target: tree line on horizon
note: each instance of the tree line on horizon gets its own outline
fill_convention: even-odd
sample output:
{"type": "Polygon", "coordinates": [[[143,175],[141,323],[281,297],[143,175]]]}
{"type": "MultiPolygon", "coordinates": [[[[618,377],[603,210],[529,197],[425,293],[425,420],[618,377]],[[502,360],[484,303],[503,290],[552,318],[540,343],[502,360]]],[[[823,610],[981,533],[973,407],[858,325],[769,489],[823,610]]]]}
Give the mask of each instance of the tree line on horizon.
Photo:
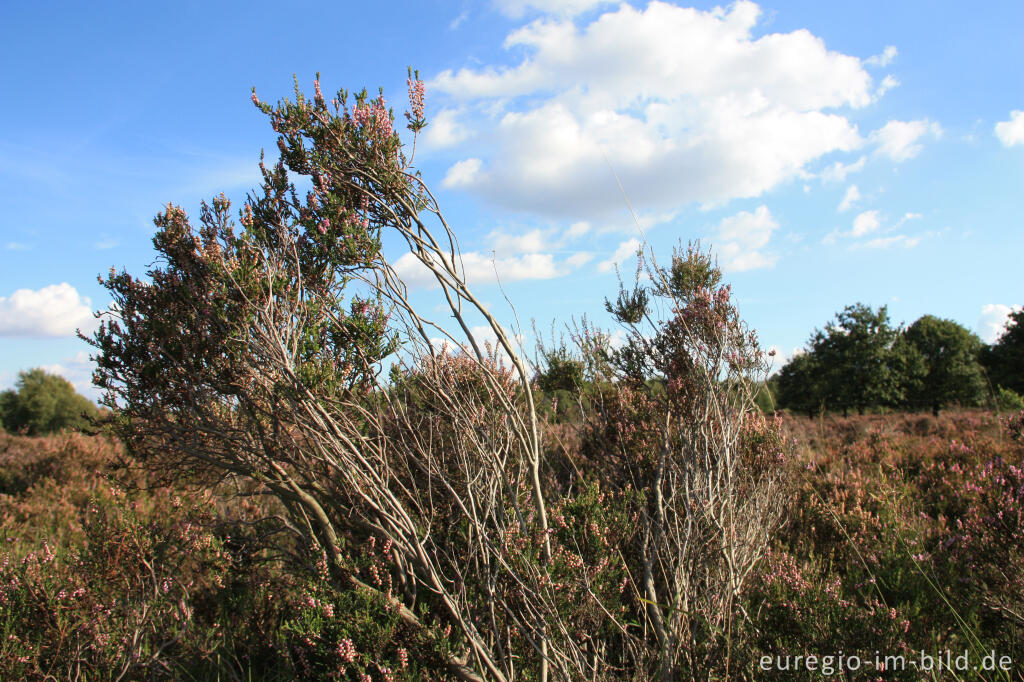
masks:
{"type": "Polygon", "coordinates": [[[794,356],[765,384],[774,407],[814,416],[828,411],[864,413],[871,409],[931,410],[936,417],[942,408],[953,405],[965,407],[989,405],[1016,410],[1024,407],[1024,310],[1011,313],[1003,333],[993,344],[984,344],[977,335],[955,321],[926,314],[907,327],[891,324],[886,305],[876,309],[862,303],[847,306],[822,328],[813,332],[804,351],[794,356]]]}

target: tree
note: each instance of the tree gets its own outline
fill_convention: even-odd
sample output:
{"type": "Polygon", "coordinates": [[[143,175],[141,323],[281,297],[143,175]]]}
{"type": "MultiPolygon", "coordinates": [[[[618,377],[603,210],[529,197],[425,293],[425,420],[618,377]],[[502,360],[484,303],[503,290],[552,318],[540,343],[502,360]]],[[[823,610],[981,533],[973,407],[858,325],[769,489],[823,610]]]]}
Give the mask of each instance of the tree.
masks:
{"type": "Polygon", "coordinates": [[[824,371],[813,354],[807,351],[793,356],[779,371],[773,378],[777,389],[777,399],[780,407],[806,413],[809,418],[826,407],[828,396],[824,379],[824,371]]]}
{"type": "Polygon", "coordinates": [[[895,356],[905,358],[903,362],[904,400],[911,405],[930,405],[934,415],[938,416],[940,408],[951,403],[966,405],[977,405],[985,396],[984,378],[977,358],[981,345],[980,339],[966,328],[951,320],[924,315],[904,331],[896,345],[895,356]]]}
{"type": "Polygon", "coordinates": [[[978,358],[988,374],[989,379],[994,387],[1002,386],[1019,394],[1024,394],[1024,309],[1011,312],[1007,320],[1004,331],[994,344],[984,346],[978,358]]]}
{"type": "Polygon", "coordinates": [[[43,435],[66,429],[81,430],[87,428],[99,414],[96,405],[76,392],[72,384],[62,377],[48,373],[40,367],[19,373],[15,389],[0,393],[0,422],[6,430],[17,432],[23,431],[31,436],[43,435]]]}
{"type": "Polygon", "coordinates": [[[866,305],[859,303],[846,307],[822,330],[816,331],[811,340],[811,352],[822,372],[829,406],[843,409],[844,413],[852,406],[862,414],[868,406],[897,404],[900,399],[899,375],[894,371],[892,349],[900,331],[890,326],[886,305],[876,311],[866,305]]]}

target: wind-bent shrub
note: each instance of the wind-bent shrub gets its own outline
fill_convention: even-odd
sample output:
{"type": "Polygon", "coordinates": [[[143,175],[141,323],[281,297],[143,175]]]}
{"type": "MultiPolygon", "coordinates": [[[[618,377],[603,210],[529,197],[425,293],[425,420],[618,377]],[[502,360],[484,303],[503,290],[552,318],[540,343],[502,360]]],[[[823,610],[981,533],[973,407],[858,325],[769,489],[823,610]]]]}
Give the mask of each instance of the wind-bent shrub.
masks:
{"type": "MultiPolygon", "coordinates": [[[[587,398],[588,433],[611,432],[626,446],[608,454],[595,473],[566,486],[545,467],[532,380],[508,333],[469,290],[453,235],[433,197],[405,157],[383,97],[325,100],[316,81],[315,96],[271,106],[252,98],[279,134],[280,161],[263,171],[262,189],[243,204],[237,227],[224,195],[203,208],[197,230],[180,208],[170,206],[156,218],[159,264],[144,281],[115,271],[104,281],[117,310],[90,340],[99,352],[95,379],[116,411],[112,424],[130,452],[169,478],[240,482],[247,494],[273,496],[287,512],[283,524],[305,549],[308,571],[397,615],[403,627],[447,656],[437,675],[465,679],[672,679],[718,666],[744,585],[778,519],[782,450],[774,424],[753,418],[754,375],[765,368],[755,340],[742,326],[715,269],[697,254],[675,260],[651,291],[670,303],[671,321],[645,337],[640,318],[619,315],[636,333],[625,348],[608,356],[590,354],[583,362],[608,368],[596,398],[587,398]],[[434,276],[459,334],[421,316],[380,246],[387,230],[404,240],[416,261],[434,276]],[[471,331],[482,317],[496,341],[493,348],[480,342],[471,331]],[[311,189],[300,199],[291,176],[310,177],[311,189]],[[645,378],[662,390],[645,392],[645,378]]],[[[410,130],[422,130],[422,84],[410,74],[410,130]]]]}

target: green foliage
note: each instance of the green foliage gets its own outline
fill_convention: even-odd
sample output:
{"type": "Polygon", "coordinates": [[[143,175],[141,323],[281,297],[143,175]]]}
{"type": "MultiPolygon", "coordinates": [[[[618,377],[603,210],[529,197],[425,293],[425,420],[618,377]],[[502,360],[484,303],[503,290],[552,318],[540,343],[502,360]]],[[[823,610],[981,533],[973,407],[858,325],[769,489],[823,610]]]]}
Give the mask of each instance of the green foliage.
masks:
{"type": "Polygon", "coordinates": [[[780,407],[804,413],[811,416],[824,408],[827,397],[827,390],[822,369],[813,353],[804,352],[793,356],[787,364],[782,367],[773,379],[777,388],[776,399],[780,407]]]}
{"type": "Polygon", "coordinates": [[[984,397],[985,388],[981,367],[976,359],[982,343],[975,334],[953,321],[925,315],[905,330],[897,344],[896,354],[900,357],[905,401],[912,406],[929,405],[937,416],[940,407],[953,403],[968,406],[978,405],[984,397]]]}
{"type": "Polygon", "coordinates": [[[980,360],[986,371],[993,386],[1001,386],[1012,390],[1019,394],[1024,394],[1024,309],[1010,313],[1005,330],[996,343],[983,347],[980,356],[980,360]]]}
{"type": "Polygon", "coordinates": [[[997,388],[996,399],[996,403],[999,410],[1016,411],[1024,410],[1024,397],[1010,389],[1001,386],[997,388]]]}
{"type": "Polygon", "coordinates": [[[899,378],[893,367],[892,348],[898,336],[898,330],[891,327],[885,305],[876,310],[864,304],[859,303],[846,307],[822,330],[816,332],[811,341],[811,349],[825,381],[826,400],[830,407],[846,410],[855,406],[862,414],[868,406],[895,404],[900,398],[899,378]]]}
{"type": "Polygon", "coordinates": [[[19,373],[15,389],[0,393],[0,421],[5,429],[12,432],[24,432],[28,435],[43,435],[67,429],[84,431],[98,415],[97,406],[76,392],[72,384],[62,377],[48,373],[40,367],[19,373]]]}
{"type": "Polygon", "coordinates": [[[544,368],[537,373],[536,381],[539,388],[546,393],[557,391],[576,391],[583,387],[584,381],[584,362],[572,355],[565,345],[560,345],[552,350],[540,349],[543,357],[544,368]]]}

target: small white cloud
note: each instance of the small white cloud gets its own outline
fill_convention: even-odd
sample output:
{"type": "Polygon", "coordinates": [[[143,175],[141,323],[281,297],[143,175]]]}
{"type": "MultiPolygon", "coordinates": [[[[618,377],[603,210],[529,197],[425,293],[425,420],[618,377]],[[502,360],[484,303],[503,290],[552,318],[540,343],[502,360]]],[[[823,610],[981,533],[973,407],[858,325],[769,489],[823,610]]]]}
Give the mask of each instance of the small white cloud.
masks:
{"type": "Polygon", "coordinates": [[[580,267],[593,259],[593,254],[590,252],[577,252],[566,259],[565,264],[575,269],[580,267]]]}
{"type": "MultiPolygon", "coordinates": [[[[483,285],[533,279],[549,279],[565,275],[568,271],[564,266],[557,263],[552,254],[532,253],[502,258],[478,252],[463,252],[457,261],[469,285],[483,285]]],[[[434,274],[412,253],[406,253],[393,264],[395,272],[409,288],[434,288],[438,286],[434,274]]]]}
{"type": "Polygon", "coordinates": [[[617,248],[610,258],[599,263],[597,267],[600,272],[608,272],[624,262],[627,258],[635,257],[641,246],[641,242],[637,238],[632,238],[619,244],[617,248]]]}
{"type": "Polygon", "coordinates": [[[883,79],[876,91],[874,97],[877,99],[883,96],[886,92],[899,86],[900,85],[900,81],[891,75],[887,75],[883,79]]]}
{"type": "Polygon", "coordinates": [[[886,237],[875,238],[864,243],[863,246],[867,248],[883,249],[897,246],[901,246],[905,248],[912,248],[918,244],[921,240],[921,236],[909,236],[900,234],[886,237]]]}
{"type": "Polygon", "coordinates": [[[468,10],[464,10],[454,18],[449,24],[449,30],[456,30],[468,17],[468,10]]]}
{"type": "Polygon", "coordinates": [[[59,363],[43,365],[42,369],[51,374],[55,374],[64,378],[72,384],[77,392],[94,401],[98,401],[102,394],[101,390],[92,384],[92,375],[95,365],[90,359],[88,351],[80,351],[76,355],[62,359],[59,363]]]}
{"type": "Polygon", "coordinates": [[[535,229],[522,234],[512,235],[499,231],[492,231],[488,236],[492,244],[492,248],[498,257],[528,253],[538,253],[551,246],[551,241],[546,232],[539,229],[535,229]]]}
{"type": "Polygon", "coordinates": [[[458,162],[450,167],[442,181],[442,186],[446,188],[454,188],[472,186],[478,179],[479,172],[482,164],[481,160],[477,158],[469,158],[458,162]]]}
{"type": "Polygon", "coordinates": [[[591,226],[587,221],[579,221],[570,225],[565,236],[569,239],[576,239],[590,232],[591,226]]]}
{"type": "Polygon", "coordinates": [[[116,247],[119,245],[119,241],[103,234],[102,238],[93,244],[93,248],[97,250],[108,250],[116,247]]]}
{"type": "Polygon", "coordinates": [[[911,121],[890,120],[885,126],[871,133],[871,140],[877,144],[876,153],[887,157],[897,162],[901,162],[917,156],[924,147],[918,141],[927,134],[935,138],[941,137],[942,129],[940,125],[927,119],[911,121]]]}
{"type": "Polygon", "coordinates": [[[850,185],[845,194],[838,207],[838,212],[843,212],[850,209],[853,205],[860,200],[861,196],[857,185],[850,185]]]}
{"type": "Polygon", "coordinates": [[[1024,144],[1024,111],[1018,110],[1013,110],[1011,114],[1010,120],[999,122],[995,125],[994,132],[1004,147],[1009,147],[1020,144],[1024,144]]]}
{"type": "Polygon", "coordinates": [[[858,160],[850,164],[844,164],[840,162],[835,162],[820,173],[822,181],[828,183],[837,183],[844,182],[847,176],[853,173],[860,172],[865,167],[866,161],[866,156],[861,156],[858,160]]]}
{"type": "Polygon", "coordinates": [[[421,141],[426,148],[433,149],[440,149],[455,146],[469,137],[469,132],[457,119],[459,112],[453,109],[445,108],[433,115],[428,125],[421,134],[421,141]]]}
{"type": "Polygon", "coordinates": [[[898,56],[898,49],[894,46],[891,45],[884,48],[883,52],[877,55],[875,55],[864,60],[864,64],[873,67],[884,67],[889,65],[898,56]]]}
{"type": "Polygon", "coordinates": [[[615,4],[615,0],[492,0],[492,3],[499,12],[510,18],[519,19],[530,9],[545,14],[566,17],[574,16],[601,5],[615,4]]]}
{"type": "Polygon", "coordinates": [[[910,221],[922,219],[923,215],[919,213],[907,212],[893,227],[892,229],[895,230],[899,228],[904,224],[910,221]]]}
{"type": "Polygon", "coordinates": [[[0,337],[26,337],[31,338],[73,336],[79,327],[85,334],[95,329],[96,324],[90,299],[81,296],[68,282],[49,286],[38,290],[22,289],[16,291],[9,297],[0,297],[0,337]]]}
{"type": "Polygon", "coordinates": [[[745,211],[723,219],[719,224],[716,234],[718,239],[717,250],[723,269],[733,272],[737,272],[769,267],[775,264],[776,257],[763,251],[768,244],[774,231],[779,227],[766,205],[761,205],[752,213],[745,211]]]}
{"type": "Polygon", "coordinates": [[[26,244],[21,242],[8,242],[5,247],[7,250],[14,251],[26,251],[31,250],[31,245],[26,244]]]}
{"type": "Polygon", "coordinates": [[[856,217],[853,222],[853,227],[850,236],[855,237],[860,237],[875,231],[880,227],[880,223],[877,210],[872,210],[863,212],[856,217]]]}
{"type": "Polygon", "coordinates": [[[984,304],[982,308],[981,315],[978,320],[979,335],[987,344],[995,343],[1004,332],[1006,323],[1010,314],[1021,310],[1023,306],[1017,305],[993,304],[984,304]]]}

